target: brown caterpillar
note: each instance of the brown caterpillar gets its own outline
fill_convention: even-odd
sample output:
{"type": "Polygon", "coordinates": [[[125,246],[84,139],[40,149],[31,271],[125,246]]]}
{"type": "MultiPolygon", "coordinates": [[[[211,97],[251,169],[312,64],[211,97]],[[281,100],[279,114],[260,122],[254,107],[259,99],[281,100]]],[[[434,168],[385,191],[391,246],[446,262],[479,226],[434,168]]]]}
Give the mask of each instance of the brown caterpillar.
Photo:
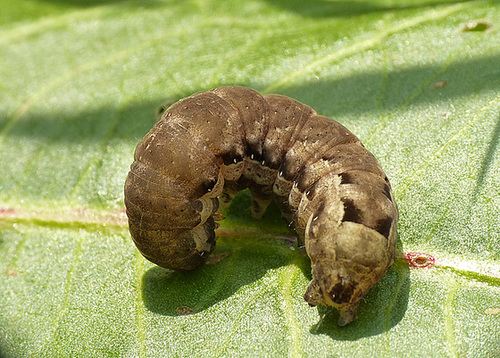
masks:
{"type": "Polygon", "coordinates": [[[323,304],[337,308],[340,312],[339,325],[346,325],[355,319],[360,299],[381,279],[393,262],[396,247],[398,211],[389,181],[375,158],[350,131],[336,121],[317,114],[312,108],[286,96],[261,94],[245,87],[221,87],[210,91],[198,93],[177,102],[165,111],[161,119],[137,146],[133,163],[125,184],[125,201],[131,235],[141,253],[149,260],[163,267],[176,270],[191,270],[203,263],[215,247],[215,221],[219,217],[219,201],[225,205],[239,191],[248,187],[253,197],[252,215],[261,217],[272,199],[276,201],[285,219],[291,223],[312,262],[312,280],[303,297],[312,306],[323,304]]]}

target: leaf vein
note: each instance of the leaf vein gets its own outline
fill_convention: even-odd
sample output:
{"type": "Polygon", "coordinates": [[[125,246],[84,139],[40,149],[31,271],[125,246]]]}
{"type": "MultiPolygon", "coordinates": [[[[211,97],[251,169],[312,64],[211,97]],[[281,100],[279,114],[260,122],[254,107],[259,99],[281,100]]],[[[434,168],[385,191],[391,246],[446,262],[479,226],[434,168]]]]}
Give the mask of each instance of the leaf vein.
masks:
{"type": "Polygon", "coordinates": [[[311,62],[310,64],[299,69],[295,69],[269,85],[261,91],[265,93],[268,93],[310,73],[331,63],[337,62],[342,59],[376,46],[388,37],[396,33],[401,32],[426,22],[439,20],[465,8],[463,4],[456,4],[439,10],[432,10],[425,13],[424,15],[408,19],[374,34],[366,39],[357,42],[349,46],[344,47],[327,54],[311,62]]]}
{"type": "Polygon", "coordinates": [[[282,275],[283,288],[282,289],[284,309],[285,316],[290,330],[291,336],[291,349],[289,353],[289,357],[302,357],[302,352],[300,336],[300,331],[295,314],[293,309],[291,289],[292,289],[292,281],[298,269],[295,264],[291,263],[286,269],[282,275]]]}

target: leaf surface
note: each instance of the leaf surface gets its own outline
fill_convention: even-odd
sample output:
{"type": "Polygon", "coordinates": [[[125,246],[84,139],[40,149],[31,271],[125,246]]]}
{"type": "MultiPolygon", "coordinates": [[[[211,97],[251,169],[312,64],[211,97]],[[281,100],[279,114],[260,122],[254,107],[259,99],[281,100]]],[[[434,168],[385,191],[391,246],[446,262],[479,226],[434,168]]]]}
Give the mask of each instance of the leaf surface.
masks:
{"type": "Polygon", "coordinates": [[[392,0],[341,1],[254,0],[242,2],[211,0],[187,1],[164,0],[126,1],[1,0],[0,45],[0,346],[0,357],[58,357],[259,356],[404,357],[494,357],[500,355],[500,68],[500,6],[496,1],[392,0]],[[242,192],[225,214],[213,263],[188,273],[172,272],[154,266],[139,255],[130,239],[123,210],[123,184],[137,144],[153,125],[155,109],[191,94],[224,85],[244,85],[266,93],[286,94],[345,124],[376,155],[391,180],[400,210],[399,245],[400,258],[361,304],[358,320],[346,327],[338,327],[336,310],[309,307],[302,297],[310,279],[310,263],[297,250],[275,206],[259,221],[250,218],[248,193],[242,192]],[[427,253],[437,260],[428,268],[410,268],[403,255],[410,252],[427,253]]]}

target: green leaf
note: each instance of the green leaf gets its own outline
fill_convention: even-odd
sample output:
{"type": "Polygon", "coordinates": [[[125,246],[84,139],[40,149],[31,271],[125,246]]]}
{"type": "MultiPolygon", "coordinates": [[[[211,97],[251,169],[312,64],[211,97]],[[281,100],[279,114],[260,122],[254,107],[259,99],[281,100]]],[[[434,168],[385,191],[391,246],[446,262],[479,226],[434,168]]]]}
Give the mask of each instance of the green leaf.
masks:
{"type": "Polygon", "coordinates": [[[261,0],[240,1],[212,0],[186,1],[167,0],[129,1],[0,0],[0,156],[0,357],[15,357],[200,356],[437,357],[500,357],[500,60],[500,4],[495,1],[400,0],[335,1],[261,0]],[[192,272],[179,273],[161,269],[143,259],[130,240],[123,210],[123,184],[137,144],[154,123],[155,108],[193,93],[224,85],[244,85],[266,93],[281,93],[295,98],[348,126],[380,160],[394,187],[400,211],[399,246],[401,257],[361,304],[358,320],[346,327],[338,327],[336,310],[310,307],[301,298],[310,279],[310,262],[295,249],[275,206],[259,221],[249,218],[249,196],[244,191],[225,215],[213,262],[192,272]],[[410,268],[402,253],[421,252],[437,258],[429,268],[410,268]]]}

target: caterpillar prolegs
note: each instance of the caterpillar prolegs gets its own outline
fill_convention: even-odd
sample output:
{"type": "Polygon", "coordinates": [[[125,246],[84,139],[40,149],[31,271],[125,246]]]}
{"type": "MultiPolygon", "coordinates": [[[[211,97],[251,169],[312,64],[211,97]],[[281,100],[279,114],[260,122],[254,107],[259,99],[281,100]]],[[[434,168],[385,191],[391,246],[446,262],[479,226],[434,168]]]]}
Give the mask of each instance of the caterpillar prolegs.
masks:
{"type": "Polygon", "coordinates": [[[348,324],[355,319],[360,300],[382,277],[393,263],[397,238],[398,211],[389,181],[375,158],[351,132],[334,120],[317,114],[312,108],[286,96],[261,94],[245,87],[222,87],[192,95],[172,105],[138,145],[125,185],[125,201],[131,235],[140,252],[149,260],[162,267],[177,270],[191,270],[203,263],[215,247],[215,222],[219,217],[219,203],[226,203],[239,191],[248,187],[253,197],[252,214],[262,216],[271,200],[275,200],[282,212],[283,217],[291,223],[299,238],[299,245],[304,246],[312,264],[312,280],[303,297],[311,306],[322,305],[333,306],[340,311],[339,325],[348,324]]]}

